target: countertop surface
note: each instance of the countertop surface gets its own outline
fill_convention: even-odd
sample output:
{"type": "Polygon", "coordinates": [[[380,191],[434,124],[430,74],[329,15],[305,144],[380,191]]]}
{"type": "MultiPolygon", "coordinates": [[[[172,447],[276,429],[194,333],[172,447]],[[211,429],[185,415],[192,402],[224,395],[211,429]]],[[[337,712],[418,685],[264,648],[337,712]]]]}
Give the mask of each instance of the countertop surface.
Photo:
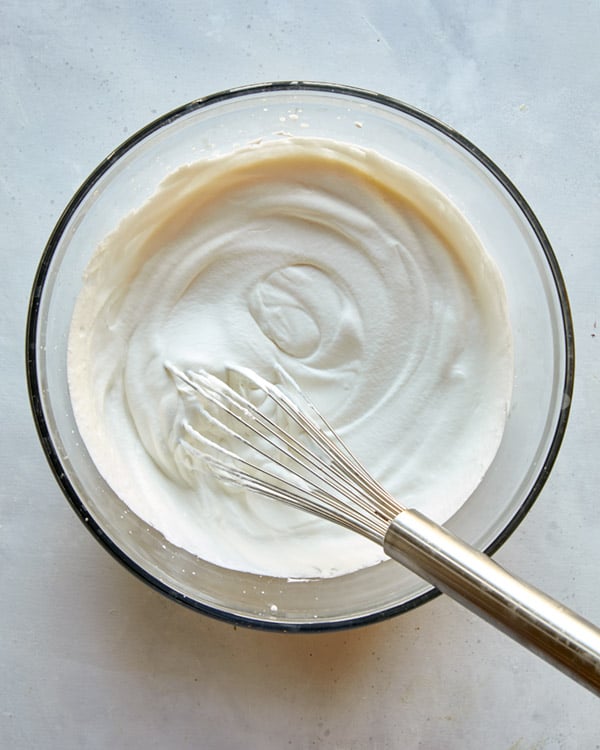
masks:
{"type": "Polygon", "coordinates": [[[598,442],[600,417],[600,9],[598,2],[347,2],[121,2],[3,2],[0,11],[1,245],[0,340],[2,345],[0,539],[0,744],[5,749],[136,748],[364,748],[528,750],[599,749],[600,703],[591,694],[445,598],[380,624],[345,632],[295,636],[255,632],[203,617],[159,596],[118,565],[85,530],[56,486],[38,442],[28,404],[24,367],[24,334],[29,291],[45,242],[72,193],[102,158],[145,123],[182,103],[225,88],[269,80],[303,79],[336,82],[376,90],[413,104],[452,125],[484,150],[520,188],[549,235],[569,290],[578,352],[575,397],[567,434],[555,468],[534,507],[496,557],[503,564],[597,623],[600,619],[600,466],[598,442]]]}

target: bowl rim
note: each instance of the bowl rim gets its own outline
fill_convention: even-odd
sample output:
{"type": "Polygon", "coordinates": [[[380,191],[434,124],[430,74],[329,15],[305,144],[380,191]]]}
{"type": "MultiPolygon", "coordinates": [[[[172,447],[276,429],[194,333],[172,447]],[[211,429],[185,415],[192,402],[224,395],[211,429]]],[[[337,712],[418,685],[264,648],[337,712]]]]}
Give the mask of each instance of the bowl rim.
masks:
{"type": "Polygon", "coordinates": [[[483,152],[459,132],[431,115],[400,100],[369,90],[341,84],[298,80],[261,83],[226,89],[191,101],[160,116],[134,133],[103,159],[78,188],[60,216],[44,248],[34,279],[28,307],[25,347],[28,396],[37,433],[47,460],[58,484],[80,519],[94,536],[113,557],[135,575],[160,593],[196,611],[231,624],[269,631],[288,632],[322,632],[348,629],[384,620],[415,608],[441,594],[435,587],[408,601],[370,613],[342,620],[288,623],[257,619],[222,610],[189,597],[156,578],[122,551],[103,530],[91,515],[65,473],[45,415],[37,362],[40,304],[51,264],[60,241],[76,211],[103,175],[128,152],[155,132],[189,114],[220,102],[272,92],[313,92],[365,100],[405,114],[436,130],[468,152],[502,185],[523,215],[536,237],[550,271],[559,303],[565,352],[565,370],[562,391],[562,405],[548,450],[529,492],[509,521],[483,551],[489,555],[497,551],[512,534],[530,510],[546,482],[557,457],[565,432],[569,416],[574,384],[575,361],[574,332],[567,290],[558,262],[545,232],[526,200],[504,172],[483,152]]]}

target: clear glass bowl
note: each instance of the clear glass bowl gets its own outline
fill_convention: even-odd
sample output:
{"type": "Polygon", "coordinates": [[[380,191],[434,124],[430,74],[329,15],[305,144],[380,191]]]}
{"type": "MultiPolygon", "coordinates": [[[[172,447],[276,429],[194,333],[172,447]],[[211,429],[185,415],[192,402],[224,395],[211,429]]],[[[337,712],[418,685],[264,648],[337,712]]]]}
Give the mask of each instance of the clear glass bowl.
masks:
{"type": "Polygon", "coordinates": [[[329,137],[372,149],[417,171],[451,198],[472,224],[504,277],[514,338],[515,364],[513,399],[501,447],[483,482],[447,525],[473,546],[492,553],[513,531],[540,492],[558,452],[568,417],[574,374],[573,335],[568,300],[559,268],[544,232],[522,196],[495,164],[461,135],[423,112],[375,93],[327,84],[283,82],[230,90],[192,102],[152,122],[109,155],[86,180],[64,211],[42,255],[31,297],[27,334],[27,371],[31,403],[42,446],[57,479],[72,506],[98,540],[129,569],[161,592],[199,611],[237,623],[276,630],[321,630],[353,626],[395,615],[429,600],[436,592],[429,585],[391,561],[338,578],[297,581],[246,574],[214,566],[174,546],[127,509],[95,469],[79,434],[70,403],[66,367],[68,330],[84,269],[96,247],[124,216],[147,200],[166,176],[181,165],[261,139],[279,139],[283,133],[329,137]]]}

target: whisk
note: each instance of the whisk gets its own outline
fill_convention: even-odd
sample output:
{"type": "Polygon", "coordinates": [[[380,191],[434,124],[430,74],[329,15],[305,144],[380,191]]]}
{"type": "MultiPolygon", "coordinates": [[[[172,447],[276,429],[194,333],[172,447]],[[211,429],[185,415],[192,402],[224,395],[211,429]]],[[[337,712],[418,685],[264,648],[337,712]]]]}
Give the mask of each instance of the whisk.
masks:
{"type": "Polygon", "coordinates": [[[324,518],[360,534],[383,546],[385,553],[600,696],[600,629],[514,575],[416,510],[403,507],[365,469],[298,386],[282,369],[278,370],[279,386],[267,381],[246,367],[231,367],[228,373],[229,384],[205,371],[183,371],[168,362],[165,366],[190,404],[189,417],[183,420],[180,444],[192,465],[199,461],[219,479],[324,518]]]}

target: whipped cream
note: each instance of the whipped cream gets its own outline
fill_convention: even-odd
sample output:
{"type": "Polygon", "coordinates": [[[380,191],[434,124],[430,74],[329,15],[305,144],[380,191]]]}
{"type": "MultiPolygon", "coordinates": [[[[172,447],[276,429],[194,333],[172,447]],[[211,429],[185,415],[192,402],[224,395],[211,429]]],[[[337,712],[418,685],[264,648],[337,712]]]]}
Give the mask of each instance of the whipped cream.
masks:
{"type": "Polygon", "coordinates": [[[440,523],[457,511],[480,482],[499,447],[510,399],[512,380],[512,347],[505,292],[500,274],[471,227],[450,200],[417,174],[370,151],[330,140],[286,137],[250,146],[178,169],[141,208],[126,217],[96,250],[85,273],[70,330],[68,368],[70,392],[78,427],[93,461],[110,486],[134,512],[173,543],[214,564],[248,572],[288,578],[327,577],[344,574],[384,560],[383,550],[358,535],[279,503],[222,484],[200,465],[192,467],[179,442],[185,403],[164,365],[167,360],[181,369],[204,369],[225,378],[230,364],[248,367],[270,380],[279,366],[292,376],[374,476],[405,506],[415,507],[440,523]]]}

